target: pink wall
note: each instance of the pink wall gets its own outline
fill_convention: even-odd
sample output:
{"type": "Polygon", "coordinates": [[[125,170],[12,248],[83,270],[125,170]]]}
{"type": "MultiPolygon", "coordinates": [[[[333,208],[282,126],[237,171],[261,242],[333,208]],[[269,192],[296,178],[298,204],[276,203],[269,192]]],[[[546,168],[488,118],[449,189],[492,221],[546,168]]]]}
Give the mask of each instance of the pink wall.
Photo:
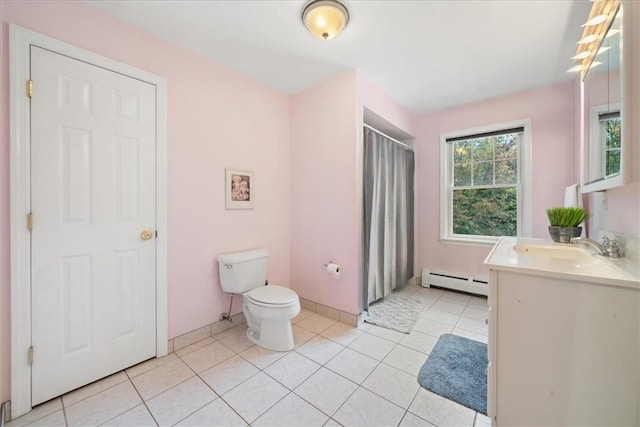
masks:
{"type": "Polygon", "coordinates": [[[616,90],[615,88],[620,88],[620,75],[619,70],[614,70],[607,72],[601,72],[588,75],[585,85],[585,101],[589,107],[607,104],[607,102],[614,103],[620,102],[620,89],[616,90]]]}
{"type": "Polygon", "coordinates": [[[362,124],[363,106],[374,112],[405,133],[413,131],[413,116],[358,71],[351,71],[291,97],[291,284],[301,297],[353,314],[361,313],[361,284],[362,174],[362,124]],[[335,280],[324,271],[323,264],[329,261],[338,262],[344,267],[341,279],[335,280]]]}
{"type": "Polygon", "coordinates": [[[440,133],[529,118],[532,123],[532,171],[533,191],[532,202],[533,236],[548,238],[546,211],[547,207],[562,205],[566,186],[576,182],[574,171],[574,103],[573,82],[560,84],[424,115],[416,120],[415,130],[418,150],[416,163],[417,183],[421,185],[417,201],[418,252],[417,256],[419,268],[437,269],[481,275],[488,275],[488,269],[482,264],[491,247],[474,247],[446,244],[439,242],[440,194],[440,133]]]}
{"type": "Polygon", "coordinates": [[[360,219],[357,208],[360,195],[356,187],[357,98],[356,91],[356,72],[352,71],[325,82],[313,88],[293,96],[291,100],[291,261],[290,271],[292,286],[301,297],[344,311],[355,314],[359,312],[360,238],[360,219]],[[328,275],[322,265],[330,261],[342,264],[342,277],[337,280],[328,275]]]}
{"type": "Polygon", "coordinates": [[[382,117],[393,126],[400,129],[404,132],[409,134],[413,134],[415,118],[408,110],[395,101],[378,86],[363,74],[360,72],[357,73],[357,93],[362,106],[376,113],[377,115],[382,117]]]}
{"type": "MultiPolygon", "coordinates": [[[[289,98],[247,78],[101,12],[81,2],[57,1],[37,2],[3,1],[3,63],[2,114],[3,124],[8,122],[8,23],[13,23],[165,77],[168,87],[168,231],[169,336],[173,337],[215,321],[228,306],[228,296],[220,290],[215,260],[216,254],[262,246],[270,250],[269,280],[273,283],[289,284],[289,166],[290,158],[289,133],[289,98]],[[246,211],[226,211],[224,204],[225,166],[253,170],[256,178],[255,209],[246,211]]],[[[2,211],[1,240],[2,342],[2,388],[1,401],[9,399],[9,280],[8,181],[9,143],[7,126],[3,126],[0,145],[2,177],[0,191],[2,211]]],[[[239,304],[232,311],[239,312],[239,304]]]]}
{"type": "Polygon", "coordinates": [[[640,183],[634,182],[629,184],[602,192],[592,193],[587,196],[587,206],[593,216],[589,233],[589,237],[597,241],[601,241],[600,229],[622,235],[640,238],[640,183]]]}

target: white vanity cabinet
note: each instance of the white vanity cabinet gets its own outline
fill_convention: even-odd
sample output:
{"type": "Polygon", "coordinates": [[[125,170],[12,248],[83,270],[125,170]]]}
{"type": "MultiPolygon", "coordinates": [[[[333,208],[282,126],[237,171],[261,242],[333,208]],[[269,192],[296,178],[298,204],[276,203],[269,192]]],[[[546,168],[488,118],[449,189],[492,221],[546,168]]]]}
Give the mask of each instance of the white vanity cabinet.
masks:
{"type": "MultiPolygon", "coordinates": [[[[513,251],[521,239],[502,238],[485,262],[490,266],[489,301],[489,331],[488,410],[494,426],[551,425],[603,425],[640,425],[640,295],[637,266],[627,260],[616,263],[594,254],[593,259],[575,257],[580,260],[548,257],[513,251]],[[599,277],[584,271],[614,272],[621,265],[620,276],[599,277]]],[[[542,241],[550,247],[554,244],[542,241]]]]}

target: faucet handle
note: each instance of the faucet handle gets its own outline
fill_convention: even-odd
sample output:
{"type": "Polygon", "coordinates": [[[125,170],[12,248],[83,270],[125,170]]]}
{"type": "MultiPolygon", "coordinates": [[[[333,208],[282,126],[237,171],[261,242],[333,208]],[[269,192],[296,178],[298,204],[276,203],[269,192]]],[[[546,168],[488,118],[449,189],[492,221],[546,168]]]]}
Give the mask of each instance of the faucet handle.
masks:
{"type": "Polygon", "coordinates": [[[616,240],[609,240],[609,243],[605,246],[606,250],[607,256],[614,258],[619,258],[621,257],[620,252],[620,248],[618,245],[616,240]]]}
{"type": "MultiPolygon", "coordinates": [[[[610,238],[605,235],[603,235],[601,236],[603,243],[603,245],[606,247],[608,247],[612,242],[610,238]]],[[[616,240],[612,241],[615,242],[615,241],[616,240]]]]}

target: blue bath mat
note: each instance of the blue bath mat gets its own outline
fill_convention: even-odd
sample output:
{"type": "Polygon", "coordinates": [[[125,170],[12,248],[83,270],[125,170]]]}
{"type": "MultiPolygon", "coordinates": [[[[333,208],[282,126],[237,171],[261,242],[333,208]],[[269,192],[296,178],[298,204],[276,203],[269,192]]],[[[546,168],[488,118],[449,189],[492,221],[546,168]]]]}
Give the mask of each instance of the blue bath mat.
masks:
{"type": "Polygon", "coordinates": [[[437,394],[483,414],[487,415],[487,377],[486,370],[488,365],[487,344],[451,334],[442,334],[420,371],[418,377],[418,381],[421,386],[437,394]]]}

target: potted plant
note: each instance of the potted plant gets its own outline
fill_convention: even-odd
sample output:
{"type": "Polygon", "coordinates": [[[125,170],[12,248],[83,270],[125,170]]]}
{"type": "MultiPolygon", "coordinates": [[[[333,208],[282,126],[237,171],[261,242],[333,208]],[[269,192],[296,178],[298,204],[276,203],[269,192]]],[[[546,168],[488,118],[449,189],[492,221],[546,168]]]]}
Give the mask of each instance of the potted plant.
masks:
{"type": "Polygon", "coordinates": [[[582,233],[582,227],[578,226],[589,218],[589,212],[582,208],[574,207],[555,207],[547,209],[547,215],[550,223],[549,230],[550,235],[553,241],[563,243],[570,243],[573,237],[580,237],[582,233]]]}

